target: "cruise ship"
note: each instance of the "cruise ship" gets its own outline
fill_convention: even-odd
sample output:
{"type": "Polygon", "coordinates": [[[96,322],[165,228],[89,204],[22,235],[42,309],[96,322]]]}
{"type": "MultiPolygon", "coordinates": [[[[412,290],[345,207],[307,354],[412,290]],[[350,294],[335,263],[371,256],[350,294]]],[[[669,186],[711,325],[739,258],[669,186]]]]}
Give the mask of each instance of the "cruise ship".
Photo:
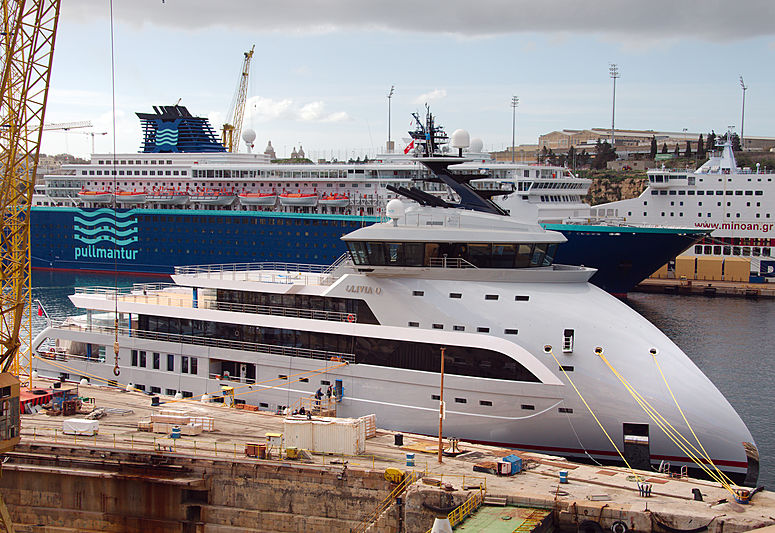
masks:
{"type": "Polygon", "coordinates": [[[775,205],[775,174],[757,165],[756,169],[738,167],[733,150],[730,131],[705,163],[695,170],[681,170],[661,168],[648,170],[648,187],[639,197],[600,205],[592,207],[592,215],[618,218],[628,223],[677,225],[708,229],[712,232],[687,249],[682,255],[696,260],[697,269],[704,259],[722,263],[729,258],[746,260],[750,266],[750,282],[775,282],[775,217],[772,210],[775,205]]]}
{"type": "MultiPolygon", "coordinates": [[[[94,155],[89,163],[64,165],[61,173],[48,176],[36,188],[31,218],[33,268],[169,274],[175,265],[264,261],[330,264],[346,250],[339,237],[355,229],[382,219],[385,204],[398,195],[389,188],[422,186],[423,191],[449,200],[455,194],[439,182],[417,180],[430,174],[416,159],[446,150],[447,137],[429,112],[424,121],[416,116],[418,127],[410,133],[415,149],[404,154],[387,154],[367,163],[273,164],[270,146],[266,153],[226,153],[206,118],[193,116],[184,106],[160,106],[151,113],[138,113],[145,132],[140,154],[94,155]]],[[[582,200],[591,183],[561,167],[493,162],[481,149],[481,142],[473,141],[465,154],[472,160],[457,166],[456,173],[480,175],[476,186],[482,191],[513,191],[499,200],[504,208],[520,218],[533,217],[547,228],[560,230],[569,241],[558,253],[563,263],[592,266],[598,270],[591,281],[613,294],[626,294],[633,286],[709,232],[705,229],[610,223],[590,216],[590,208],[582,200]]]]}
{"type": "Polygon", "coordinates": [[[86,314],[53,320],[34,340],[34,369],[42,375],[133,387],[151,394],[175,395],[193,400],[221,396],[223,387],[232,387],[235,399],[271,411],[292,409],[321,388],[334,388],[336,416],[353,417],[375,413],[380,427],[428,435],[438,434],[440,364],[444,357],[445,436],[610,463],[628,462],[633,468],[656,469],[662,463],[719,469],[738,483],[755,484],[759,457],[749,430],[721,393],[670,339],[624,303],[590,283],[593,268],[557,264],[556,255],[566,238],[531,221],[521,221],[468,185],[470,179],[448,169],[458,158],[425,158],[436,179],[456,191],[457,203],[418,190],[398,190],[416,202],[408,205],[394,199],[387,206],[387,221],[358,228],[343,237],[348,253],[329,267],[281,263],[246,263],[176,267],[171,284],[139,284],[131,288],[77,288],[70,300],[86,314]],[[669,436],[658,429],[667,423],[676,431],[669,436]]]}

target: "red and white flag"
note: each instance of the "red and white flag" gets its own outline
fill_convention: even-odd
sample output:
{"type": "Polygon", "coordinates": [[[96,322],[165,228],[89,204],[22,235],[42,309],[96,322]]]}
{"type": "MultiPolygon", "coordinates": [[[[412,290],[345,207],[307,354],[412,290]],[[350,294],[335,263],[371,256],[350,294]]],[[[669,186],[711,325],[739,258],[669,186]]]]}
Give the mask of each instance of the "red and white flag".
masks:
{"type": "Polygon", "coordinates": [[[414,147],[414,140],[413,138],[409,145],[408,144],[404,150],[404,153],[405,155],[409,153],[414,147]]]}

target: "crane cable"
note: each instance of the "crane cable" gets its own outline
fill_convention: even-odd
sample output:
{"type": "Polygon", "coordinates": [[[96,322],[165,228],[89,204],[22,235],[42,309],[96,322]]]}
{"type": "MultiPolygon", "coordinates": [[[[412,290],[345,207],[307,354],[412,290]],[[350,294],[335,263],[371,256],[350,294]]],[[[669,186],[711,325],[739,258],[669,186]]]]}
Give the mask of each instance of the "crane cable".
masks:
{"type": "Polygon", "coordinates": [[[563,366],[558,360],[553,351],[552,346],[548,345],[544,345],[544,351],[552,356],[558,366],[570,383],[575,391],[597,423],[619,456],[636,479],[638,483],[644,481],[643,477],[638,474],[629,463],[593,411],[563,366]]]}
{"type": "Polygon", "coordinates": [[[718,482],[728,491],[734,495],[734,490],[731,486],[731,480],[712,463],[706,451],[704,455],[676,429],[639,393],[635,389],[611,364],[603,353],[603,349],[599,347],[594,351],[625,387],[631,395],[651,419],[676,446],[682,451],[713,480],[718,482]],[[715,471],[706,466],[698,455],[713,466],[715,471]]]}
{"type": "Polygon", "coordinates": [[[118,273],[117,258],[118,236],[117,232],[118,222],[116,193],[118,192],[116,161],[116,108],[115,85],[115,56],[114,31],[113,0],[110,0],[110,24],[111,80],[112,116],[112,140],[113,148],[112,159],[113,193],[114,237],[113,242],[115,306],[114,309],[114,326],[115,334],[113,346],[115,360],[114,365],[113,372],[115,376],[120,376],[119,359],[118,325],[119,321],[118,306],[118,273]]]}

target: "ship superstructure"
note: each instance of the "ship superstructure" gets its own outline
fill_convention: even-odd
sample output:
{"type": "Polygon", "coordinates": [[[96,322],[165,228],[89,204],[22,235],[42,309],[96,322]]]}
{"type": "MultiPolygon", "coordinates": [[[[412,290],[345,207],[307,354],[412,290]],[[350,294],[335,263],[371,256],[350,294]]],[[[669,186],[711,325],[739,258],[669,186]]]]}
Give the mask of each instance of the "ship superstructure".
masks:
{"type": "MultiPolygon", "coordinates": [[[[193,117],[183,106],[163,106],[148,114],[139,114],[144,128],[143,152],[135,154],[95,154],[89,163],[65,165],[61,174],[48,176],[37,188],[33,209],[33,266],[39,268],[157,273],[170,273],[175,264],[203,264],[221,261],[276,261],[322,263],[333,261],[345,250],[338,237],[356,228],[382,219],[386,202],[398,197],[395,188],[417,188],[444,201],[456,201],[456,192],[434,179],[416,157],[431,150],[443,151],[448,139],[431,115],[412,132],[414,151],[405,155],[386,154],[368,163],[276,163],[266,153],[225,153],[205,118],[193,117]]],[[[561,167],[494,162],[488,154],[477,152],[466,153],[468,160],[449,169],[452,174],[480,176],[470,183],[483,194],[509,192],[495,200],[515,216],[536,220],[565,234],[569,241],[559,252],[562,262],[595,266],[599,271],[592,281],[612,293],[624,293],[708,231],[699,229],[641,227],[601,222],[590,216],[589,206],[582,202],[591,182],[561,167]]]]}
{"type": "Polygon", "coordinates": [[[705,237],[685,251],[683,255],[703,260],[714,260],[720,263],[727,258],[744,259],[750,263],[751,280],[756,281],[772,281],[775,277],[775,214],[772,209],[775,204],[775,173],[757,165],[755,169],[738,167],[734,154],[730,134],[723,140],[705,163],[695,170],[686,170],[661,168],[648,170],[648,188],[637,198],[593,206],[592,214],[596,216],[611,216],[638,224],[656,224],[679,225],[712,230],[712,234],[705,237]]]}

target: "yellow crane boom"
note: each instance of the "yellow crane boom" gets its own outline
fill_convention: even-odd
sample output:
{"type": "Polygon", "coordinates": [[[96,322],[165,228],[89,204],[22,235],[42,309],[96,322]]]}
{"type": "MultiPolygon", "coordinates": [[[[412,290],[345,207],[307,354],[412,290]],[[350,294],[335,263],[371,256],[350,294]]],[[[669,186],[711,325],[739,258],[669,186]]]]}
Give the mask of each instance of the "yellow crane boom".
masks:
{"type": "Polygon", "coordinates": [[[0,84],[0,165],[3,169],[0,187],[0,309],[0,373],[0,402],[9,401],[9,409],[0,414],[0,428],[7,428],[0,432],[0,453],[10,450],[19,441],[19,381],[13,375],[31,374],[30,349],[32,331],[30,277],[30,211],[46,105],[56,32],[60,9],[60,0],[2,0],[2,37],[0,51],[3,57],[3,69],[0,84]]]}
{"type": "Polygon", "coordinates": [[[254,52],[255,45],[253,45],[250,51],[244,53],[244,59],[239,81],[232,107],[227,117],[227,121],[223,126],[223,133],[222,142],[227,151],[232,152],[238,152],[243,120],[251,62],[254,52]]]}

